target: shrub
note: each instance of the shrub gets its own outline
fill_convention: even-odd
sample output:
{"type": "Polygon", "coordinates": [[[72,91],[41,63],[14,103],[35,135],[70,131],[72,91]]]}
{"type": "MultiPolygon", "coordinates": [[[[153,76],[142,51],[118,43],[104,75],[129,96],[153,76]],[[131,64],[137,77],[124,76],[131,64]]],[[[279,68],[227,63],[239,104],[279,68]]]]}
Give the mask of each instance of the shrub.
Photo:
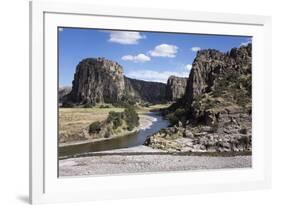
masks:
{"type": "Polygon", "coordinates": [[[130,131],[135,127],[139,126],[139,117],[133,106],[128,106],[124,111],[124,119],[126,122],[128,126],[128,130],[130,130],[130,131]]]}
{"type": "Polygon", "coordinates": [[[111,113],[110,111],[106,121],[108,123],[113,123],[113,129],[117,129],[118,127],[122,125],[122,113],[111,111],[111,113]]]}
{"type": "Polygon", "coordinates": [[[180,122],[185,123],[186,119],[186,112],[184,108],[179,108],[175,110],[175,112],[168,114],[167,117],[171,124],[172,125],[178,124],[179,121],[182,121],[180,122]]]}
{"type": "Polygon", "coordinates": [[[92,123],[91,123],[89,127],[89,133],[94,134],[96,134],[100,132],[101,128],[101,122],[97,121],[92,123]]]}
{"type": "Polygon", "coordinates": [[[110,108],[110,106],[108,105],[100,105],[100,108],[110,108]]]}

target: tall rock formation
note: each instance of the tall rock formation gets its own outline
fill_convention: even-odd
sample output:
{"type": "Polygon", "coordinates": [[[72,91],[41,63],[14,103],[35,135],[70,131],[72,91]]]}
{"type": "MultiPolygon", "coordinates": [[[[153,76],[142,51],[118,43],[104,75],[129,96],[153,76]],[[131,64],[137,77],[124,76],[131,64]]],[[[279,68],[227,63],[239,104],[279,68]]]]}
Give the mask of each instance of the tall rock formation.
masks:
{"type": "Polygon", "coordinates": [[[171,75],[168,79],[167,83],[166,96],[167,100],[171,101],[175,101],[183,97],[187,88],[186,87],[188,82],[188,78],[172,76],[171,75]]]}
{"type": "Polygon", "coordinates": [[[127,98],[132,98],[139,102],[161,103],[166,101],[166,84],[154,82],[150,82],[139,80],[129,78],[123,75],[123,70],[122,66],[115,62],[102,58],[88,58],[81,61],[77,66],[76,71],[74,77],[73,84],[71,92],[67,98],[74,103],[80,104],[93,103],[114,103],[119,102],[127,98]]]}
{"type": "Polygon", "coordinates": [[[252,45],[250,44],[239,48],[233,48],[230,52],[224,53],[218,51],[213,49],[210,49],[199,51],[192,65],[192,69],[190,74],[185,96],[187,105],[192,106],[193,101],[198,97],[199,97],[203,94],[209,93],[210,94],[219,94],[220,92],[221,97],[228,97],[235,94],[235,92],[240,90],[243,94],[245,91],[247,95],[246,98],[251,97],[251,79],[252,57],[252,45]],[[236,85],[240,89],[234,89],[236,85]]]}
{"type": "Polygon", "coordinates": [[[72,90],[70,94],[71,100],[76,103],[82,103],[80,104],[91,103],[111,103],[116,102],[121,99],[125,88],[124,78],[123,73],[123,69],[118,63],[101,58],[88,58],[81,61],[77,66],[73,82],[72,90]]]}

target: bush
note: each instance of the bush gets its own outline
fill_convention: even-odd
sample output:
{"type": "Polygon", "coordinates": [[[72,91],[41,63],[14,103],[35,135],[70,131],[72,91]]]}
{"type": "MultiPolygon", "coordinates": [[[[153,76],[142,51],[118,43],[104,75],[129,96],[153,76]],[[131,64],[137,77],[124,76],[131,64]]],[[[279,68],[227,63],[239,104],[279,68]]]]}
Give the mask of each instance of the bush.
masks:
{"type": "Polygon", "coordinates": [[[175,110],[175,112],[168,114],[167,117],[171,124],[171,125],[175,125],[178,124],[179,121],[182,121],[180,122],[185,123],[186,119],[186,113],[185,109],[181,108],[179,108],[175,110]]]}
{"type": "Polygon", "coordinates": [[[122,113],[111,111],[111,113],[110,111],[106,121],[108,123],[113,123],[113,129],[117,129],[118,127],[122,125],[122,113]]]}
{"type": "Polygon", "coordinates": [[[100,105],[100,108],[110,108],[110,106],[108,105],[100,105]]]}
{"type": "Polygon", "coordinates": [[[135,127],[139,126],[139,117],[133,106],[128,106],[124,111],[124,119],[126,122],[128,126],[128,130],[130,130],[130,131],[135,127]]]}
{"type": "Polygon", "coordinates": [[[89,127],[89,133],[94,134],[98,134],[101,130],[101,122],[97,121],[92,123],[91,123],[89,127]]]}

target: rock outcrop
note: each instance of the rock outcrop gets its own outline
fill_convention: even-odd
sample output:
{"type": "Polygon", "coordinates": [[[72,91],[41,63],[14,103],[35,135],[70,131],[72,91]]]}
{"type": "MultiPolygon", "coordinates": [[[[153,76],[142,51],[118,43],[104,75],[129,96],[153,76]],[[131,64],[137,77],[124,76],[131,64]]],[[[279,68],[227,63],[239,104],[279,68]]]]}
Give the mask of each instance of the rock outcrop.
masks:
{"type": "Polygon", "coordinates": [[[71,92],[68,99],[74,103],[79,104],[111,103],[119,102],[126,98],[133,98],[137,101],[142,102],[158,103],[166,101],[166,84],[162,83],[154,82],[150,82],[128,78],[129,77],[124,76],[122,66],[115,62],[102,58],[88,58],[81,61],[77,66],[74,78],[71,92]]]}
{"type": "Polygon", "coordinates": [[[111,103],[119,101],[124,93],[125,87],[123,71],[122,67],[118,63],[101,58],[88,58],[81,61],[77,66],[70,95],[71,100],[76,103],[86,104],[89,103],[111,103]]]}
{"type": "Polygon", "coordinates": [[[193,63],[186,90],[185,95],[181,100],[172,105],[168,111],[167,116],[174,126],[156,133],[149,138],[146,143],[149,146],[160,149],[174,151],[189,151],[193,152],[208,151],[218,152],[229,151],[251,151],[252,133],[252,92],[252,71],[252,48],[250,43],[249,45],[231,49],[230,52],[224,53],[211,49],[199,51],[193,63]]]}
{"type": "Polygon", "coordinates": [[[154,82],[150,82],[141,80],[133,79],[126,77],[124,77],[125,81],[125,90],[127,95],[131,96],[137,100],[137,101],[141,101],[153,103],[162,103],[166,101],[166,84],[162,83],[154,82]]]}
{"type": "Polygon", "coordinates": [[[250,43],[248,46],[243,46],[239,48],[233,48],[230,52],[224,53],[218,51],[213,49],[210,49],[199,51],[193,63],[189,78],[188,84],[185,95],[186,99],[186,105],[191,106],[195,99],[206,93],[212,94],[216,93],[222,97],[226,97],[226,95],[233,95],[235,91],[235,87],[231,90],[226,90],[228,88],[237,86],[240,91],[246,91],[248,95],[246,97],[250,98],[251,92],[251,85],[252,51],[252,47],[250,43]],[[225,89],[225,94],[221,91],[225,89]],[[239,88],[239,83],[241,85],[239,88]]]}
{"type": "Polygon", "coordinates": [[[240,114],[227,114],[222,117],[219,123],[214,126],[202,125],[186,125],[185,127],[180,123],[174,126],[160,131],[147,138],[145,145],[149,146],[156,149],[159,149],[170,152],[252,152],[252,140],[251,121],[251,117],[247,114],[240,114]]]}
{"type": "Polygon", "coordinates": [[[183,97],[187,88],[186,87],[188,82],[188,78],[172,76],[171,75],[168,79],[167,83],[166,96],[167,100],[171,101],[175,101],[183,97]]]}

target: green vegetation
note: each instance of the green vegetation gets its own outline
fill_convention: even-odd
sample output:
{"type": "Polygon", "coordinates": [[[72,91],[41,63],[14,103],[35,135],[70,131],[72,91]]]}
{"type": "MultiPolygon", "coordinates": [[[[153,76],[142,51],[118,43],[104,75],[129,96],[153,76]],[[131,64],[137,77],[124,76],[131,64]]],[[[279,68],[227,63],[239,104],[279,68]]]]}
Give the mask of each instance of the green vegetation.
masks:
{"type": "Polygon", "coordinates": [[[183,123],[187,122],[186,121],[186,114],[187,114],[185,109],[183,108],[179,108],[174,111],[176,112],[172,112],[167,115],[168,120],[170,121],[171,125],[175,125],[178,124],[179,120],[180,121],[183,123]]]}
{"type": "Polygon", "coordinates": [[[89,127],[89,133],[94,134],[98,134],[101,130],[101,122],[97,121],[92,123],[91,123],[89,127]]]}
{"type": "Polygon", "coordinates": [[[213,88],[211,93],[210,94],[214,97],[221,97],[225,99],[225,100],[238,105],[242,107],[246,107],[248,105],[247,104],[251,103],[252,87],[252,81],[251,74],[242,74],[233,68],[229,68],[228,71],[220,75],[213,88]]]}
{"type": "Polygon", "coordinates": [[[130,131],[135,127],[139,126],[139,117],[133,106],[128,106],[124,111],[124,119],[128,126],[128,130],[130,131]]]}
{"type": "Polygon", "coordinates": [[[105,105],[103,104],[98,107],[100,108],[110,108],[110,106],[109,105],[105,105]]]}
{"type": "Polygon", "coordinates": [[[124,112],[112,112],[114,111],[109,112],[108,118],[107,118],[106,122],[109,123],[113,123],[113,129],[117,129],[119,127],[123,125],[123,123],[124,123],[129,131],[134,130],[132,129],[138,126],[139,126],[139,117],[133,106],[127,106],[129,107],[125,108],[124,112]]]}
{"type": "Polygon", "coordinates": [[[97,134],[102,136],[100,137],[104,137],[106,138],[110,137],[111,134],[118,134],[122,133],[122,130],[126,130],[131,131],[136,127],[139,126],[139,117],[133,106],[129,106],[122,112],[109,111],[107,118],[103,121],[96,121],[90,124],[89,129],[89,134],[97,134]],[[101,132],[99,131],[104,130],[106,131],[101,132]]]}
{"type": "Polygon", "coordinates": [[[113,123],[113,129],[116,129],[122,125],[122,113],[118,112],[111,111],[110,113],[109,111],[109,114],[106,120],[107,123],[113,123]]]}

